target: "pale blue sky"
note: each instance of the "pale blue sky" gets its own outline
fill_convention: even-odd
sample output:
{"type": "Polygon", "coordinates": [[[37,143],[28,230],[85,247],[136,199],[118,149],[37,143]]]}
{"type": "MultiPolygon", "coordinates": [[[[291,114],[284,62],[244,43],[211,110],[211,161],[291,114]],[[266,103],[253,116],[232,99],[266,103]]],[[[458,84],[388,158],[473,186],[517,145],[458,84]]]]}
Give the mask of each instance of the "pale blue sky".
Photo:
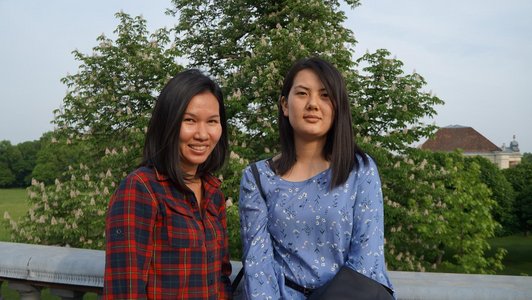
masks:
{"type": "MultiPolygon", "coordinates": [[[[348,12],[347,27],[353,30],[358,41],[355,57],[359,57],[367,50],[372,51],[384,47],[405,63],[404,70],[409,73],[416,69],[428,82],[426,87],[447,103],[437,107],[438,115],[433,121],[439,126],[458,124],[474,128],[497,145],[508,144],[515,133],[522,152],[532,152],[532,38],[532,1],[526,0],[497,1],[493,0],[449,0],[445,1],[427,0],[362,0],[362,6],[348,12]]],[[[82,1],[60,0],[39,1],[21,0],[0,0],[0,140],[9,140],[14,143],[37,139],[45,132],[52,129],[53,110],[59,107],[67,89],[59,80],[68,73],[75,73],[78,65],[71,53],[75,48],[89,54],[96,43],[96,37],[102,33],[111,36],[118,23],[113,14],[120,10],[135,15],[141,14],[147,19],[150,30],[174,24],[175,20],[163,14],[171,2],[167,0],[104,0],[82,1]]]]}

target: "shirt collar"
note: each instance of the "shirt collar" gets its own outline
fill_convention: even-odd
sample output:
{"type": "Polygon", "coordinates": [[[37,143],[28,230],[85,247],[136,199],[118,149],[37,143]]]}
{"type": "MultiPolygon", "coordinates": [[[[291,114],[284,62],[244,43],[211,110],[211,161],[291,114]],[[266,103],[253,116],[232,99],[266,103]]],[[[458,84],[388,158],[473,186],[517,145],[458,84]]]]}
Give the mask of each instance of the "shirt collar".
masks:
{"type": "MultiPolygon", "coordinates": [[[[221,180],[220,180],[211,174],[206,174],[206,175],[202,177],[203,186],[204,185],[209,185],[213,187],[214,188],[219,188],[221,184],[221,180]]],[[[156,168],[154,168],[155,172],[156,179],[159,181],[166,181],[170,180],[168,176],[159,172],[156,168]]]]}
{"type": "Polygon", "coordinates": [[[155,176],[158,181],[165,181],[169,180],[169,177],[161,173],[154,167],[153,168],[155,172],[155,176]]]}

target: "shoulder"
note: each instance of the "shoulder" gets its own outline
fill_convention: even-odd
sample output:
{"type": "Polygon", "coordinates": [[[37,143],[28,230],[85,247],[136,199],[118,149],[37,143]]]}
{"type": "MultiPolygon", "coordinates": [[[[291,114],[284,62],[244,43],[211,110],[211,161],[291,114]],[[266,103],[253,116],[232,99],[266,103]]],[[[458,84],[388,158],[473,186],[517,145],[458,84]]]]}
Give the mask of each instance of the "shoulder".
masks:
{"type": "Polygon", "coordinates": [[[152,167],[143,166],[138,168],[129,174],[137,177],[139,178],[148,179],[150,179],[159,177],[162,176],[158,174],[157,170],[152,167]]]}
{"type": "Polygon", "coordinates": [[[138,168],[127,175],[125,179],[127,180],[142,181],[148,181],[155,180],[158,176],[156,171],[154,168],[150,167],[143,166],[138,168]]]}
{"type": "Polygon", "coordinates": [[[374,159],[369,155],[365,153],[363,155],[357,154],[355,154],[356,159],[357,161],[357,165],[359,169],[363,169],[376,168],[376,163],[374,159]]]}
{"type": "Polygon", "coordinates": [[[143,167],[135,170],[128,174],[121,182],[119,186],[113,194],[110,201],[109,208],[109,215],[115,217],[123,216],[127,214],[149,218],[157,211],[157,188],[153,185],[156,184],[154,169],[143,167]]]}
{"type": "Polygon", "coordinates": [[[264,159],[252,163],[245,167],[242,173],[240,184],[241,192],[247,192],[254,193],[257,189],[258,186],[260,186],[267,189],[271,182],[276,180],[277,176],[268,162],[271,159],[264,159]],[[254,170],[252,166],[256,167],[254,170]]]}
{"type": "Polygon", "coordinates": [[[252,165],[255,165],[259,173],[259,175],[268,172],[273,172],[270,163],[271,165],[272,158],[268,158],[268,159],[259,160],[249,164],[249,165],[244,168],[243,173],[246,174],[246,173],[251,174],[252,172],[252,165]]]}
{"type": "Polygon", "coordinates": [[[355,168],[352,172],[352,176],[354,173],[355,177],[368,176],[373,176],[377,175],[378,177],[378,170],[376,162],[370,155],[364,153],[364,157],[360,155],[356,155],[357,163],[357,168],[355,168]]]}
{"type": "Polygon", "coordinates": [[[158,181],[157,178],[156,170],[150,167],[141,167],[129,173],[121,182],[120,185],[121,188],[132,187],[140,184],[143,186],[151,185],[151,183],[158,181]]]}
{"type": "Polygon", "coordinates": [[[212,174],[209,173],[204,176],[203,176],[202,180],[207,184],[211,186],[212,188],[219,189],[221,185],[222,181],[218,178],[216,177],[212,174]]]}
{"type": "Polygon", "coordinates": [[[118,187],[113,194],[112,199],[112,203],[118,203],[123,201],[143,203],[147,201],[151,202],[154,197],[154,192],[153,182],[156,182],[154,170],[152,168],[142,167],[130,172],[126,177],[122,179],[118,187]]]}

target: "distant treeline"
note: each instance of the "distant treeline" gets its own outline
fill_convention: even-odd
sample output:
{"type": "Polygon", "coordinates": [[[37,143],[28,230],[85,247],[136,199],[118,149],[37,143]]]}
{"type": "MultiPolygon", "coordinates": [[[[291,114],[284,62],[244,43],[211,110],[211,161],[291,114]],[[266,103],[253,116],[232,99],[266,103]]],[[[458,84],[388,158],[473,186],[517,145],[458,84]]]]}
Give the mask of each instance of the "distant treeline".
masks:
{"type": "Polygon", "coordinates": [[[0,142],[0,188],[25,187],[30,185],[32,177],[32,172],[36,164],[38,151],[41,149],[41,140],[23,142],[13,146],[10,141],[4,140],[0,142]]]}
{"type": "Polygon", "coordinates": [[[70,166],[79,161],[79,158],[84,154],[82,149],[78,146],[67,142],[59,143],[53,136],[53,132],[45,132],[39,140],[23,142],[15,145],[6,140],[0,141],[0,188],[21,188],[30,186],[33,178],[46,184],[53,184],[56,179],[61,179],[70,166]]]}

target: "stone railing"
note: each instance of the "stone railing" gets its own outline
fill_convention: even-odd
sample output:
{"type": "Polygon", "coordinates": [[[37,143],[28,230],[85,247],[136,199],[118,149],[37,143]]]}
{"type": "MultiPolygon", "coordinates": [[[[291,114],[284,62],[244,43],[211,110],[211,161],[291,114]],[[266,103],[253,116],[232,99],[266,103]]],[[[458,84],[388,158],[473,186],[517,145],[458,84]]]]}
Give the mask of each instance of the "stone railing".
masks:
{"type": "MultiPolygon", "coordinates": [[[[104,251],[48,246],[0,242],[0,281],[7,281],[10,288],[19,292],[22,300],[29,300],[40,299],[40,289],[49,287],[51,294],[58,296],[62,299],[81,299],[85,293],[92,292],[101,295],[103,284],[104,260],[104,251]]],[[[532,299],[532,277],[524,276],[481,275],[461,274],[406,272],[390,271],[390,276],[395,287],[398,299],[532,299]]],[[[241,263],[233,261],[233,278],[241,267],[241,263]]]]}

